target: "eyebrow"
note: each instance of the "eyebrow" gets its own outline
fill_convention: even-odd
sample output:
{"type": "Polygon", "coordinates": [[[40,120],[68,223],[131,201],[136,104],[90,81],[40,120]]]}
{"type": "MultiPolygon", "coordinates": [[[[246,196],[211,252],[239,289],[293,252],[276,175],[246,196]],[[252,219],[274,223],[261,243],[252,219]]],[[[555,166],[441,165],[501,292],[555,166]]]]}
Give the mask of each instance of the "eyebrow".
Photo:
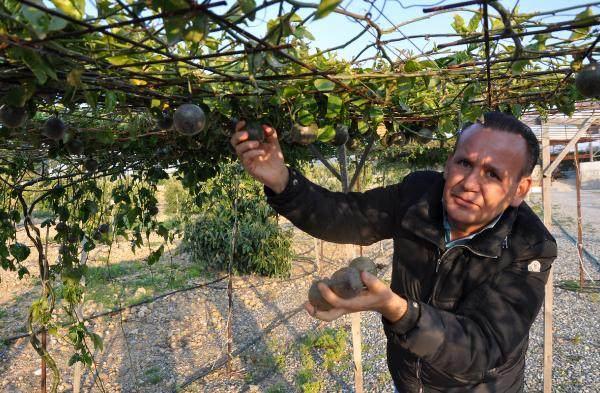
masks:
{"type": "MultiPolygon", "coordinates": [[[[484,163],[486,164],[483,164],[483,168],[487,170],[491,170],[500,176],[501,175],[502,175],[507,171],[495,166],[488,163],[484,163]]],[[[473,160],[466,155],[465,154],[459,155],[461,154],[455,156],[457,161],[466,160],[471,163],[473,163],[473,160]]]]}

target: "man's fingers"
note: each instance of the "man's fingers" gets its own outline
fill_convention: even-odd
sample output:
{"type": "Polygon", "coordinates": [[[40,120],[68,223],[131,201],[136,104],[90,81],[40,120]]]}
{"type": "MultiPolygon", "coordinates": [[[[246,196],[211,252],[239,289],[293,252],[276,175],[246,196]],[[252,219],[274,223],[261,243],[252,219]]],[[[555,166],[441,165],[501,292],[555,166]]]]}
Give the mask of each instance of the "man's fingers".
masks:
{"type": "Polygon", "coordinates": [[[260,143],[256,141],[243,141],[245,142],[241,142],[235,146],[236,153],[240,156],[246,152],[250,150],[258,148],[260,145],[260,143]]]}
{"type": "Polygon", "coordinates": [[[238,144],[247,140],[248,140],[249,136],[248,132],[244,131],[239,131],[235,133],[234,133],[230,139],[230,141],[231,145],[235,148],[238,144]]]}
{"type": "Polygon", "coordinates": [[[327,285],[322,282],[318,284],[318,288],[323,298],[330,304],[335,308],[336,307],[344,307],[344,304],[345,300],[334,293],[327,285]]]}
{"type": "Polygon", "coordinates": [[[383,288],[387,288],[387,286],[375,276],[366,271],[362,271],[361,274],[361,279],[367,288],[370,292],[376,292],[382,289],[383,288]]]}
{"type": "Polygon", "coordinates": [[[257,157],[259,157],[265,154],[264,150],[257,149],[253,149],[243,153],[240,157],[244,163],[252,160],[257,157]]]}
{"type": "Polygon", "coordinates": [[[242,121],[238,121],[235,126],[235,131],[238,132],[242,130],[245,127],[246,123],[244,120],[240,120],[242,121]]]}
{"type": "Polygon", "coordinates": [[[262,125],[267,141],[272,141],[277,140],[277,134],[276,130],[272,126],[266,125],[262,125]]]}

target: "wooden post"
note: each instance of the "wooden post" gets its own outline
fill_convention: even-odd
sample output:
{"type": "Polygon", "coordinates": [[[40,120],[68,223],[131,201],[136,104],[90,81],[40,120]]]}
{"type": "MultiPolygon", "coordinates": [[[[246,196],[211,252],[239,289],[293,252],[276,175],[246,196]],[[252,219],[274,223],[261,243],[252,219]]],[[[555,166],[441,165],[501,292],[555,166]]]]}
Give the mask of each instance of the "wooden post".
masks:
{"type": "Polygon", "coordinates": [[[580,289],[583,289],[584,284],[583,255],[582,225],[581,202],[581,176],[579,164],[578,151],[578,145],[577,143],[574,156],[576,179],[576,191],[577,213],[577,246],[579,265],[579,275],[580,289]]]}
{"type": "MultiPolygon", "coordinates": [[[[594,161],[594,149],[593,142],[594,141],[590,140],[589,145],[589,153],[590,157],[589,161],[592,162],[594,161]]],[[[591,137],[591,134],[590,135],[591,137]]]]}
{"type": "MultiPolygon", "coordinates": [[[[543,373],[543,393],[551,393],[552,382],[553,326],[552,314],[553,302],[553,269],[551,268],[545,288],[544,307],[544,340],[543,373]]],[[[543,220],[546,227],[550,229],[552,225],[551,181],[552,172],[542,170],[542,188],[543,210],[543,220]]],[[[542,143],[542,169],[550,167],[550,149],[549,130],[547,126],[543,124],[541,125],[542,135],[541,141],[542,143]]]]}
{"type": "Polygon", "coordinates": [[[319,244],[320,243],[319,239],[315,238],[314,237],[314,241],[315,261],[315,265],[317,275],[320,277],[320,270],[321,272],[320,265],[319,244]]]}
{"type": "MultiPolygon", "coordinates": [[[[361,313],[351,313],[351,328],[353,352],[354,373],[355,391],[357,393],[363,393],[363,383],[362,362],[361,351],[362,353],[361,340],[361,313]]],[[[346,149],[344,145],[338,147],[338,159],[340,167],[340,172],[342,183],[342,190],[346,194],[349,190],[346,149]]]]}

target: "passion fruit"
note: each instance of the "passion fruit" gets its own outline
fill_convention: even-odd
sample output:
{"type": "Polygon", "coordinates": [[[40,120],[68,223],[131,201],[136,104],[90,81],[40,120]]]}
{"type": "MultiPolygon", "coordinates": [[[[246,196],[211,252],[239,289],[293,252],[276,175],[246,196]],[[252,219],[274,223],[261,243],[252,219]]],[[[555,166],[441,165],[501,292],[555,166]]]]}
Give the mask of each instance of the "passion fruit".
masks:
{"type": "Polygon", "coordinates": [[[50,139],[57,141],[63,138],[65,131],[66,127],[63,121],[59,117],[53,116],[46,120],[42,134],[50,139]]]}
{"type": "Polygon", "coordinates": [[[304,126],[296,123],[292,126],[291,131],[291,142],[302,145],[308,145],[316,141],[317,138],[318,126],[314,123],[308,126],[304,126]]]}
{"type": "Polygon", "coordinates": [[[83,154],[84,150],[84,144],[80,139],[76,138],[72,139],[70,139],[65,145],[67,152],[72,155],[79,155],[83,154]]]}
{"type": "Polygon", "coordinates": [[[27,112],[26,108],[22,107],[16,107],[8,105],[3,105],[0,109],[0,122],[9,128],[16,128],[22,126],[25,122],[27,118],[27,112]]]}
{"type": "Polygon", "coordinates": [[[264,130],[262,126],[259,122],[255,121],[249,121],[246,125],[244,130],[249,134],[248,140],[253,141],[257,141],[261,143],[263,143],[265,139],[264,130]]]}
{"type": "Polygon", "coordinates": [[[313,281],[313,282],[309,290],[308,297],[309,301],[317,310],[326,311],[330,310],[334,307],[326,301],[323,297],[321,293],[318,288],[318,284],[321,282],[328,284],[327,280],[321,280],[317,281],[313,281]]]}
{"type": "Polygon", "coordinates": [[[357,296],[362,291],[364,286],[360,276],[360,272],[356,269],[352,267],[345,267],[336,271],[331,277],[328,284],[334,293],[345,299],[351,298],[357,296]]]}
{"type": "Polygon", "coordinates": [[[61,232],[65,233],[68,232],[69,228],[67,224],[65,222],[61,221],[57,223],[55,228],[57,232],[61,232]]]}
{"type": "Polygon", "coordinates": [[[86,171],[91,172],[95,172],[98,168],[99,165],[97,160],[96,160],[92,158],[88,158],[84,163],[84,167],[86,171]]]}
{"type": "Polygon", "coordinates": [[[335,146],[339,146],[344,145],[348,142],[349,136],[348,126],[347,126],[343,124],[339,124],[335,126],[335,134],[334,138],[332,142],[335,146]]]}
{"type": "Polygon", "coordinates": [[[600,97],[600,68],[596,62],[585,65],[582,70],[578,73],[575,79],[576,87],[581,94],[585,97],[592,98],[596,97],[600,97]]]}
{"type": "Polygon", "coordinates": [[[374,276],[377,276],[377,267],[375,263],[371,259],[367,257],[357,257],[350,262],[349,267],[354,268],[360,272],[365,271],[369,273],[374,276]]]}
{"type": "Polygon", "coordinates": [[[176,130],[182,134],[190,136],[195,135],[202,131],[206,124],[206,117],[204,111],[199,106],[192,104],[184,104],[176,109],[173,119],[176,130]]]}

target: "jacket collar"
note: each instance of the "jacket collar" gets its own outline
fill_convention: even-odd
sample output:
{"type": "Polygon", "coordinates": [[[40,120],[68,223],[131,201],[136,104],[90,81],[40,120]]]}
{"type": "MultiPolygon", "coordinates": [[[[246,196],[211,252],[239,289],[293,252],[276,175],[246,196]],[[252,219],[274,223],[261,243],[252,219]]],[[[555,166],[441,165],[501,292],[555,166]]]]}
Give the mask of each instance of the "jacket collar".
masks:
{"type": "MultiPolygon", "coordinates": [[[[402,227],[408,231],[428,241],[441,249],[445,249],[445,233],[443,223],[443,212],[442,199],[444,180],[440,175],[440,180],[433,182],[418,200],[408,208],[401,222],[402,227]]],[[[510,207],[503,212],[501,217],[495,225],[480,232],[465,244],[474,253],[487,257],[499,257],[503,249],[507,247],[507,241],[518,212],[518,208],[510,207]]]]}

